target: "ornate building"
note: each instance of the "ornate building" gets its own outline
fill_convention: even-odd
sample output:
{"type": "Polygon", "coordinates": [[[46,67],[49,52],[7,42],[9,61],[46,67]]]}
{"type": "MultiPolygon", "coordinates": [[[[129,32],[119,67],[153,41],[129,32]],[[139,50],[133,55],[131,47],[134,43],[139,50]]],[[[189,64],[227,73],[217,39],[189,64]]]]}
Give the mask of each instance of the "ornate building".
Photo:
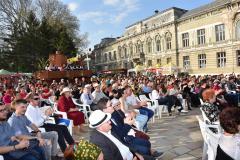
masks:
{"type": "Polygon", "coordinates": [[[94,57],[93,62],[97,70],[113,69],[120,68],[134,68],[137,64],[141,64],[147,67],[166,66],[170,66],[182,72],[188,72],[191,74],[203,74],[226,73],[240,73],[240,0],[216,0],[211,3],[194,9],[189,11],[175,7],[167,9],[161,12],[155,11],[155,14],[145,19],[139,21],[127,27],[123,36],[116,38],[106,38],[102,39],[101,43],[94,46],[93,57],[94,57]]]}

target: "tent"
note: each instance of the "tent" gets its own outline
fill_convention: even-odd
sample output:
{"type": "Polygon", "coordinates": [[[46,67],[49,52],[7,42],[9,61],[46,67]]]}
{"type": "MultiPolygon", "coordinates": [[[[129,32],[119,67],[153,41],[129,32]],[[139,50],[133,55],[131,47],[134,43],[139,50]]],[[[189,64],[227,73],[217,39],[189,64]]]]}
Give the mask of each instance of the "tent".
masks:
{"type": "Polygon", "coordinates": [[[1,69],[0,72],[0,76],[3,76],[15,74],[13,73],[3,69],[1,69]]]}

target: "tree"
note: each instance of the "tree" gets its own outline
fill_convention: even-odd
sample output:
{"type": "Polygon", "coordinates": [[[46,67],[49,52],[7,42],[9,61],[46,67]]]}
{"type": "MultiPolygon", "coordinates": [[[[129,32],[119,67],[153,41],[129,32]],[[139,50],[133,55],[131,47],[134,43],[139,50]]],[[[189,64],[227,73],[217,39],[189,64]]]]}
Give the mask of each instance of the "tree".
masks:
{"type": "Polygon", "coordinates": [[[38,66],[37,62],[42,61],[42,62],[47,61],[49,53],[59,50],[66,54],[68,56],[75,56],[78,51],[87,46],[87,35],[85,34],[81,35],[79,29],[79,22],[77,18],[71,14],[66,5],[57,0],[5,0],[0,2],[0,44],[2,39],[4,43],[4,51],[0,52],[0,56],[10,57],[7,61],[9,67],[18,71],[25,71],[27,72],[36,70],[38,66]]]}

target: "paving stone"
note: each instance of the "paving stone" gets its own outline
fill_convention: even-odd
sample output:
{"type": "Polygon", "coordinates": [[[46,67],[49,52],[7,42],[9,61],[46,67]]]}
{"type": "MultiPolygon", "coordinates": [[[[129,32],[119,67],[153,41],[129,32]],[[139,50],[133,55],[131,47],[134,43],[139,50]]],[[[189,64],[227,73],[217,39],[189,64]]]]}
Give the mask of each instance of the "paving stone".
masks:
{"type": "Polygon", "coordinates": [[[184,146],[179,146],[181,147],[177,147],[171,150],[172,153],[174,153],[178,155],[182,155],[190,151],[191,151],[191,150],[184,146]]]}
{"type": "Polygon", "coordinates": [[[174,158],[173,160],[196,160],[199,159],[193,156],[188,154],[183,154],[185,155],[179,156],[174,158]]]}
{"type": "Polygon", "coordinates": [[[202,151],[203,153],[202,148],[198,148],[198,149],[193,150],[187,153],[194,156],[198,158],[201,158],[202,156],[202,151]]]}

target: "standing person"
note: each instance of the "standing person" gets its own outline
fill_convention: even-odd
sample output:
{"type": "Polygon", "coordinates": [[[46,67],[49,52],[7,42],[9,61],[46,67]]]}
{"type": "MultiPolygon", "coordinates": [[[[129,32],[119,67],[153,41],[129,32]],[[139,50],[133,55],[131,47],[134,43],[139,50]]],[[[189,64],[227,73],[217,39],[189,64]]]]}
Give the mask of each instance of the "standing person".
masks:
{"type": "Polygon", "coordinates": [[[71,90],[67,87],[65,87],[60,94],[62,96],[59,98],[58,105],[58,109],[63,112],[66,112],[68,117],[68,118],[73,120],[73,123],[75,127],[79,128],[80,131],[85,132],[83,128],[83,124],[85,123],[84,116],[85,115],[81,112],[79,110],[73,102],[71,96],[71,90]]]}
{"type": "Polygon", "coordinates": [[[7,111],[8,113],[6,106],[4,106],[1,102],[0,105],[0,134],[1,132],[0,141],[0,153],[4,158],[4,160],[45,160],[45,156],[44,156],[42,148],[41,148],[37,146],[34,148],[33,149],[39,156],[40,154],[40,159],[34,156],[33,152],[28,152],[27,148],[29,147],[29,140],[25,139],[22,139],[26,137],[20,136],[16,136],[14,135],[14,131],[10,126],[6,120],[7,116],[7,111]],[[20,152],[21,154],[18,153],[20,152]]]}

